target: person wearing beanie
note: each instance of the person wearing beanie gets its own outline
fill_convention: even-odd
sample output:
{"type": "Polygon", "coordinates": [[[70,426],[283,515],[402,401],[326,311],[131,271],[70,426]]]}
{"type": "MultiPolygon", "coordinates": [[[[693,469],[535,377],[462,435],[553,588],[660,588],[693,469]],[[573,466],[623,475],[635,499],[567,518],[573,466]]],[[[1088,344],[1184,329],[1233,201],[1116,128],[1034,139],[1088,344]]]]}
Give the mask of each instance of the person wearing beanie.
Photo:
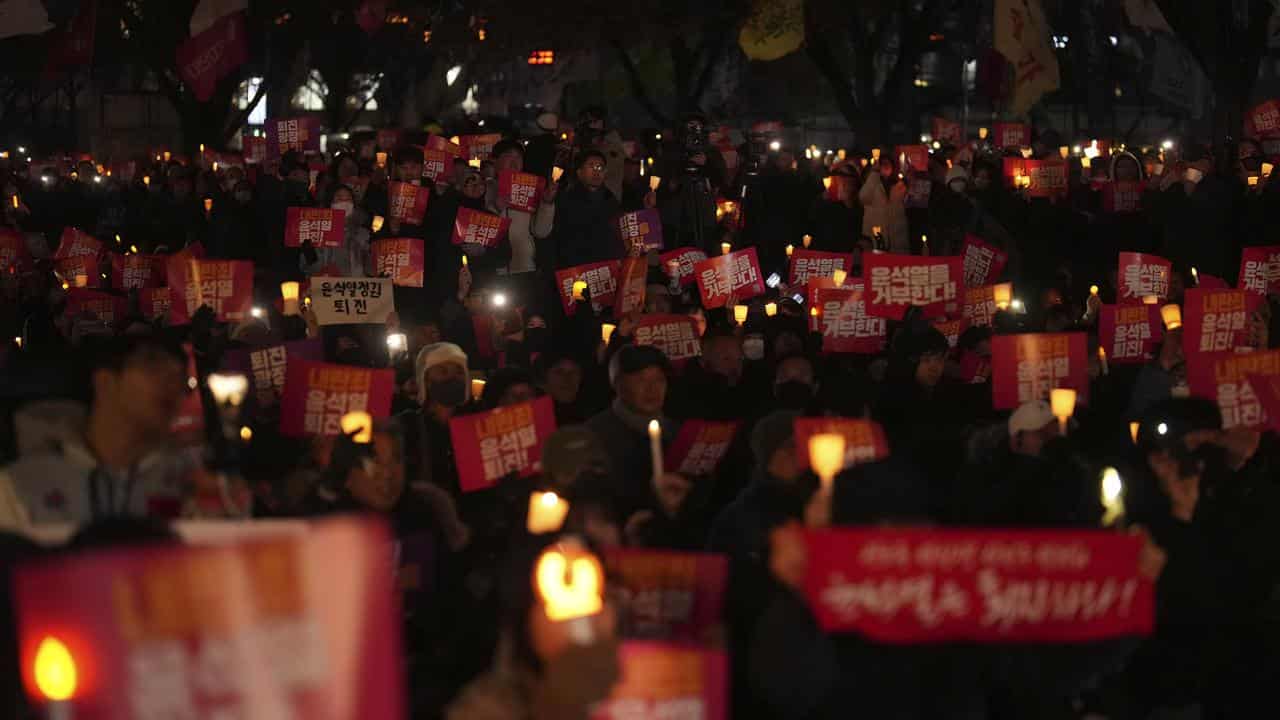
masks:
{"type": "Polygon", "coordinates": [[[457,496],[460,492],[449,427],[449,419],[472,409],[468,357],[460,347],[452,343],[440,342],[422,347],[415,360],[415,375],[418,393],[418,407],[403,414],[401,420],[405,433],[406,480],[411,486],[416,483],[434,483],[457,496]]]}

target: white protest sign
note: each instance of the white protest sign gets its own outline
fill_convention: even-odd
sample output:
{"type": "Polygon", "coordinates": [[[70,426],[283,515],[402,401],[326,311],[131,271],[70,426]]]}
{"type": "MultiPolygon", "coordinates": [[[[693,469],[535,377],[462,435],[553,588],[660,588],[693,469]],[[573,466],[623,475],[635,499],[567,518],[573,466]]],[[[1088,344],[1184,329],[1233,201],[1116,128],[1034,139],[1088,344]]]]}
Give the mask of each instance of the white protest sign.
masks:
{"type": "Polygon", "coordinates": [[[394,311],[393,280],[389,278],[337,277],[316,276],[311,278],[311,307],[319,325],[348,324],[384,324],[389,314],[394,311]]]}

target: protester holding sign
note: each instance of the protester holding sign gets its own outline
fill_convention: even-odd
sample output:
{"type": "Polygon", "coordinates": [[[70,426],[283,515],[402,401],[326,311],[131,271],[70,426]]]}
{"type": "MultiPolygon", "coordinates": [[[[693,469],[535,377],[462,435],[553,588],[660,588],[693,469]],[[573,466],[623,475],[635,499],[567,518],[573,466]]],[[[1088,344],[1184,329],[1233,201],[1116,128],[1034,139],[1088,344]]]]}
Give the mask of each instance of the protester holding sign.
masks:
{"type": "Polygon", "coordinates": [[[507,236],[511,249],[511,259],[507,269],[508,274],[530,273],[538,269],[537,252],[539,243],[551,236],[556,212],[556,201],[559,185],[523,172],[523,148],[518,142],[502,141],[494,145],[492,157],[500,182],[496,185],[490,185],[486,202],[489,211],[509,221],[507,236]],[[531,180],[533,192],[516,192],[529,186],[531,180]]]}

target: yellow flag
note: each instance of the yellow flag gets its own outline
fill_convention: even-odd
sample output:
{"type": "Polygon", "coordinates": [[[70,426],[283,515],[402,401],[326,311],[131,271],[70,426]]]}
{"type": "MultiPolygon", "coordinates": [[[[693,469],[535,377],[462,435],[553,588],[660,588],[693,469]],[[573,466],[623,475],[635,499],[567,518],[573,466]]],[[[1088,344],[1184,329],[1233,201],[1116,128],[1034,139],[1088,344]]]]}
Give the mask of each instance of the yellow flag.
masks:
{"type": "Polygon", "coordinates": [[[1008,60],[1014,69],[1013,91],[1010,110],[1013,115],[1022,115],[1046,93],[1058,89],[1060,80],[1058,64],[1049,40],[1049,29],[1039,0],[995,0],[995,49],[1008,60]]]}
{"type": "Polygon", "coordinates": [[[804,41],[804,0],[754,0],[751,14],[740,31],[739,44],[749,59],[767,61],[776,60],[800,48],[804,41]]]}

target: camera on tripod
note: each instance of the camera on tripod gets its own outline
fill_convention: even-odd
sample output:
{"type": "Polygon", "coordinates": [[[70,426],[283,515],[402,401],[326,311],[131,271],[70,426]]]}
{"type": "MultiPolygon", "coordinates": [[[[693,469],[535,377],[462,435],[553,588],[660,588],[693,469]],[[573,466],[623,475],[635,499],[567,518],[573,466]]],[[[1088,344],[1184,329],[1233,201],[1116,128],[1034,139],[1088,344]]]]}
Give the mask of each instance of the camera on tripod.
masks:
{"type": "Polygon", "coordinates": [[[695,176],[703,174],[708,142],[705,118],[698,114],[689,114],[684,120],[681,130],[681,141],[684,153],[684,170],[687,175],[695,176]],[[703,164],[694,161],[694,157],[702,154],[703,164]]]}

